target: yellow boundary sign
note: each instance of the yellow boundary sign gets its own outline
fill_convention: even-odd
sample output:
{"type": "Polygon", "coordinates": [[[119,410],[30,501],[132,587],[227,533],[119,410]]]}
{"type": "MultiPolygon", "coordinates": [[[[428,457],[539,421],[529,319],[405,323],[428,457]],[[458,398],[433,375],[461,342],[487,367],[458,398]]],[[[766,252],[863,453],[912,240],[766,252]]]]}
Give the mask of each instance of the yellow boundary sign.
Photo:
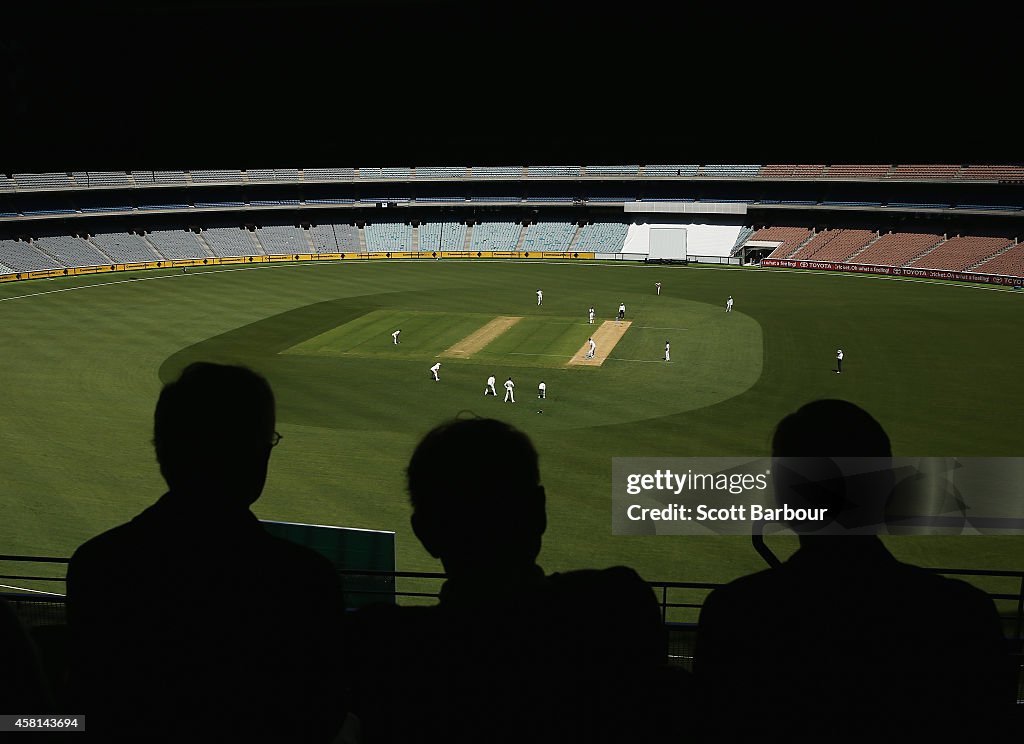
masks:
{"type": "Polygon", "coordinates": [[[443,352],[443,356],[459,358],[468,358],[479,351],[522,319],[522,316],[502,316],[494,319],[453,345],[443,352]]]}
{"type": "Polygon", "coordinates": [[[568,361],[566,366],[601,366],[622,337],[631,325],[631,321],[604,321],[601,325],[591,336],[596,344],[595,355],[592,359],[585,358],[589,348],[589,342],[584,343],[578,352],[568,361]]]}

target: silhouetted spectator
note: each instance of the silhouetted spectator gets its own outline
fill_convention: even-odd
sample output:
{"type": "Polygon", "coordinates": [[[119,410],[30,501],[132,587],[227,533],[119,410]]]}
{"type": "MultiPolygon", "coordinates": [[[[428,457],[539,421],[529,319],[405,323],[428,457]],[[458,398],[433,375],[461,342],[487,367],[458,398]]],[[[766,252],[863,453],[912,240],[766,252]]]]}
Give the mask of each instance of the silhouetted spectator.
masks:
{"type": "Polygon", "coordinates": [[[263,491],[271,451],[276,442],[274,397],[267,380],[245,368],[196,362],[163,388],[155,412],[154,441],[158,463],[170,491],[128,523],[89,540],[74,553],[68,571],[68,606],[72,643],[72,682],[74,710],[86,712],[88,730],[105,740],[162,741],[329,741],[340,727],[343,710],[340,679],[342,601],[339,582],[330,562],[308,549],[268,535],[248,508],[263,491]]]}
{"type": "MultiPolygon", "coordinates": [[[[800,549],[778,567],[739,579],[710,593],[700,614],[695,666],[698,681],[708,701],[707,736],[708,741],[905,741],[960,740],[996,731],[1013,697],[1013,673],[998,616],[991,598],[972,586],[896,560],[876,535],[800,534],[800,549]]],[[[860,408],[843,400],[818,400],[783,419],[773,434],[773,458],[821,458],[801,462],[773,460],[772,475],[777,492],[796,493],[785,480],[796,469],[820,471],[820,476],[805,482],[798,496],[836,510],[839,521],[855,531],[881,517],[892,482],[890,440],[877,421],[860,408]],[[825,457],[878,457],[882,463],[874,508],[864,502],[855,511],[842,496],[857,487],[825,457]]],[[[804,533],[812,526],[796,523],[794,530],[804,533]]]]}
{"type": "Polygon", "coordinates": [[[644,740],[654,734],[671,679],[681,695],[687,692],[685,675],[676,679],[666,672],[667,640],[655,594],[633,570],[623,567],[546,575],[536,561],[546,527],[545,491],[540,482],[537,454],[527,436],[499,420],[465,419],[445,423],[425,436],[413,454],[406,474],[413,507],[412,527],[429,554],[441,560],[448,577],[434,607],[375,607],[362,610],[354,617],[353,647],[360,653],[354,665],[355,711],[362,720],[368,742],[543,742],[644,740]]]}
{"type": "Polygon", "coordinates": [[[7,715],[43,714],[55,712],[49,688],[44,678],[37,649],[10,604],[0,598],[0,714],[7,715]]]}

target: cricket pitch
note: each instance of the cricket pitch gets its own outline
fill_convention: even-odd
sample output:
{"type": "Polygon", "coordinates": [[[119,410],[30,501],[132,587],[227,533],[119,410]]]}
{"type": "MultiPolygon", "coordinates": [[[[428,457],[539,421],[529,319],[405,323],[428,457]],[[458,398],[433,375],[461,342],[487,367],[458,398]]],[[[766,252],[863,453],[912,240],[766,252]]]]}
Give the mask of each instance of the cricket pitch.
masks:
{"type": "Polygon", "coordinates": [[[601,366],[619,341],[631,325],[631,321],[604,321],[601,325],[591,336],[596,344],[595,355],[590,359],[586,358],[586,354],[589,348],[589,343],[585,343],[568,362],[566,366],[601,366]]]}

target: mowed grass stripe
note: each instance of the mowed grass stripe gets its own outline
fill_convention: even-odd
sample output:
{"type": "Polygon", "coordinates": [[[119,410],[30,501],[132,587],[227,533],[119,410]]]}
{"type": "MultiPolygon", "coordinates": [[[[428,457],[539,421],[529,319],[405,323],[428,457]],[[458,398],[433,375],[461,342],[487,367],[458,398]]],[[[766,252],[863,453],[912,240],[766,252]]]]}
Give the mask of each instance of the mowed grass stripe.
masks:
{"type": "Polygon", "coordinates": [[[522,320],[522,316],[501,316],[492,320],[445,350],[443,356],[459,358],[470,358],[522,320]]]}
{"type": "Polygon", "coordinates": [[[525,318],[474,356],[474,360],[490,363],[515,360],[515,364],[555,368],[563,366],[565,359],[588,337],[591,326],[584,322],[555,317],[525,318]]]}
{"type": "Polygon", "coordinates": [[[399,360],[431,359],[441,354],[442,350],[479,327],[484,315],[475,314],[431,312],[396,308],[372,311],[295,345],[283,353],[316,356],[339,357],[380,357],[399,360]],[[400,328],[399,345],[394,344],[391,334],[400,328]]]}

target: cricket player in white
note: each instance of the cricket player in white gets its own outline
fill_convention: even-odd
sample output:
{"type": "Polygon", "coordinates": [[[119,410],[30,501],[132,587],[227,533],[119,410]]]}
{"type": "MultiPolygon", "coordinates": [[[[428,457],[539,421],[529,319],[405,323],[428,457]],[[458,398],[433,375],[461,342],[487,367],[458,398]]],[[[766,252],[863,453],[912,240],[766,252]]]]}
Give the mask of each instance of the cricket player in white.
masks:
{"type": "Polygon", "coordinates": [[[665,361],[670,361],[670,345],[669,341],[666,341],[665,348],[665,361]]]}
{"type": "Polygon", "coordinates": [[[656,292],[660,297],[661,284],[660,282],[656,282],[656,292]]]}
{"type": "Polygon", "coordinates": [[[841,374],[842,370],[842,364],[844,356],[842,349],[837,349],[837,366],[836,373],[841,374]]]}
{"type": "Polygon", "coordinates": [[[399,336],[401,332],[400,328],[391,334],[393,338],[393,342],[395,345],[399,344],[399,336]]]}
{"type": "Polygon", "coordinates": [[[543,293],[541,289],[537,289],[537,305],[541,307],[543,300],[543,293]]]}
{"type": "Polygon", "coordinates": [[[620,303],[618,314],[618,320],[623,321],[626,309],[624,303],[620,303]]]}
{"type": "Polygon", "coordinates": [[[545,382],[541,381],[538,387],[538,399],[546,399],[546,386],[545,382]]]}
{"type": "Polygon", "coordinates": [[[514,397],[514,389],[515,385],[510,376],[503,385],[506,391],[504,402],[515,402],[514,397]]]}
{"type": "Polygon", "coordinates": [[[592,307],[590,307],[588,313],[589,321],[590,325],[594,323],[595,313],[595,309],[592,307]]]}
{"type": "Polygon", "coordinates": [[[726,312],[731,312],[733,307],[734,302],[732,296],[729,296],[727,300],[726,307],[726,312]]]}
{"type": "Polygon", "coordinates": [[[439,381],[438,371],[442,363],[438,362],[430,368],[431,373],[432,371],[434,381],[439,381]]]}
{"type": "Polygon", "coordinates": [[[485,389],[485,395],[492,395],[496,397],[495,381],[495,377],[492,375],[488,377],[485,389]]]}
{"type": "Polygon", "coordinates": [[[586,359],[593,359],[595,355],[596,349],[596,344],[592,338],[588,339],[589,348],[585,356],[586,359]]]}

